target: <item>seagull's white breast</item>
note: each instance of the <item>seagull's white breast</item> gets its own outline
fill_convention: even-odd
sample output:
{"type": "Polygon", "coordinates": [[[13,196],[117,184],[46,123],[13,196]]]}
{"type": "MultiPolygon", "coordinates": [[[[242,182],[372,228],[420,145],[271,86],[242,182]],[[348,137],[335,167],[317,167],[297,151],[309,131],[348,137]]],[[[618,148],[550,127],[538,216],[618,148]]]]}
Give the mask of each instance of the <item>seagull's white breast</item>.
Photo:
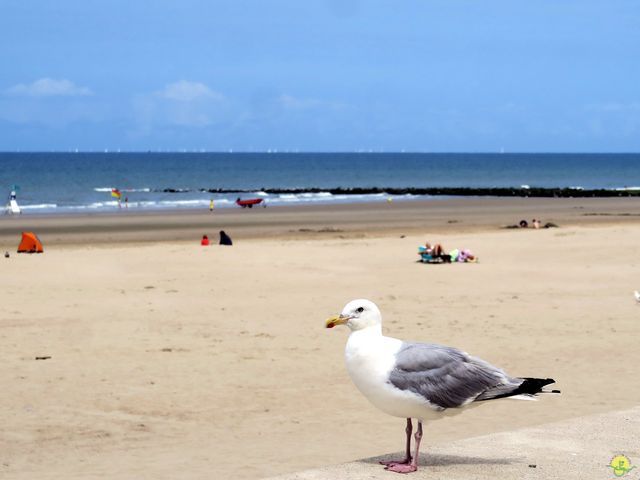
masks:
{"type": "Polygon", "coordinates": [[[395,365],[395,355],[402,346],[402,342],[398,339],[382,336],[380,332],[373,327],[352,332],[347,342],[345,356],[347,370],[353,382],[365,397],[375,406],[389,415],[405,418],[430,419],[439,418],[442,414],[424,398],[412,392],[400,390],[388,382],[389,375],[395,365]]]}

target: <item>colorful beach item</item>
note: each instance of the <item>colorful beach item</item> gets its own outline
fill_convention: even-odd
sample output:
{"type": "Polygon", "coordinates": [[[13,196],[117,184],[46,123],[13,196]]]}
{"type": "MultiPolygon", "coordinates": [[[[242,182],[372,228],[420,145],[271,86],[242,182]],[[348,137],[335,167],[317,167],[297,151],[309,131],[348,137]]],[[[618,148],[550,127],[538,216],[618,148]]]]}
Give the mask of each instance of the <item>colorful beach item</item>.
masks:
{"type": "Polygon", "coordinates": [[[122,198],[122,194],[120,190],[116,188],[113,188],[111,191],[111,196],[119,200],[122,198]]]}
{"type": "Polygon", "coordinates": [[[43,253],[43,247],[41,242],[36,234],[32,232],[22,232],[22,238],[17,250],[18,253],[43,253]]]}
{"type": "Polygon", "coordinates": [[[239,197],[238,197],[236,201],[237,205],[243,208],[251,208],[255,205],[261,204],[264,200],[261,198],[244,199],[244,200],[239,197]]]}

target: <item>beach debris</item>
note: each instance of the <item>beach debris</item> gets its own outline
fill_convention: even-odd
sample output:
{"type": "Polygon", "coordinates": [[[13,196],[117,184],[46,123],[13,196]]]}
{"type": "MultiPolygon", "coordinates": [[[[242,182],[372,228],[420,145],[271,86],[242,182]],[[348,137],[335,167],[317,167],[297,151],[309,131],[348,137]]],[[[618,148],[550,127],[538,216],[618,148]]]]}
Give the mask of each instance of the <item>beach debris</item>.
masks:
{"type": "Polygon", "coordinates": [[[636,290],[634,293],[634,296],[636,300],[636,302],[640,303],[640,292],[636,290]]]}
{"type": "Polygon", "coordinates": [[[45,360],[50,359],[53,357],[49,356],[37,356],[36,355],[35,360],[45,360]]]}

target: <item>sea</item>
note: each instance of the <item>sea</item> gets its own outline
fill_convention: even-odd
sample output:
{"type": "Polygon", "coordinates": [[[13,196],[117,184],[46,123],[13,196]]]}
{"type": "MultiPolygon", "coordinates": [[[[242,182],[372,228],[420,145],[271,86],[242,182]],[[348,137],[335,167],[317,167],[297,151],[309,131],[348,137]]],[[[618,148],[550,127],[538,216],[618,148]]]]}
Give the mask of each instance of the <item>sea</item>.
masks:
{"type": "Polygon", "coordinates": [[[386,193],[384,189],[443,187],[491,188],[508,187],[527,188],[640,189],[640,154],[574,154],[448,153],[169,153],[145,152],[137,153],[116,152],[102,153],[62,152],[14,153],[0,153],[0,187],[8,197],[14,189],[23,214],[114,212],[124,208],[141,211],[176,209],[208,209],[212,199],[215,208],[236,208],[236,198],[261,198],[266,206],[365,202],[410,201],[419,198],[441,198],[424,195],[386,193]],[[120,202],[112,196],[113,188],[121,192],[120,202]],[[277,193],[265,191],[274,189],[289,190],[277,193]]]}

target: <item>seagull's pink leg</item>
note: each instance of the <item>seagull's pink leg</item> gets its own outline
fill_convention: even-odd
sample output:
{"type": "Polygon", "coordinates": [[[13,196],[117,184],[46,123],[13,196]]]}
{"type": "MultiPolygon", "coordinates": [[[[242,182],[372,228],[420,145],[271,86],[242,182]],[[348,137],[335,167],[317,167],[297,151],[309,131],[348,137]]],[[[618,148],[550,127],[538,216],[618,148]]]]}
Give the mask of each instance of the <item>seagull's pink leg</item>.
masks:
{"type": "Polygon", "coordinates": [[[420,443],[422,436],[422,424],[419,420],[418,424],[418,428],[415,434],[415,454],[410,464],[391,464],[384,469],[398,473],[409,473],[417,471],[418,467],[417,465],[419,456],[419,449],[420,443]]]}
{"type": "Polygon", "coordinates": [[[407,423],[405,431],[406,433],[406,452],[404,460],[397,460],[383,461],[379,462],[379,463],[388,467],[397,464],[402,465],[406,465],[410,463],[412,459],[411,454],[411,434],[413,429],[412,424],[411,418],[407,418],[407,423]]]}

